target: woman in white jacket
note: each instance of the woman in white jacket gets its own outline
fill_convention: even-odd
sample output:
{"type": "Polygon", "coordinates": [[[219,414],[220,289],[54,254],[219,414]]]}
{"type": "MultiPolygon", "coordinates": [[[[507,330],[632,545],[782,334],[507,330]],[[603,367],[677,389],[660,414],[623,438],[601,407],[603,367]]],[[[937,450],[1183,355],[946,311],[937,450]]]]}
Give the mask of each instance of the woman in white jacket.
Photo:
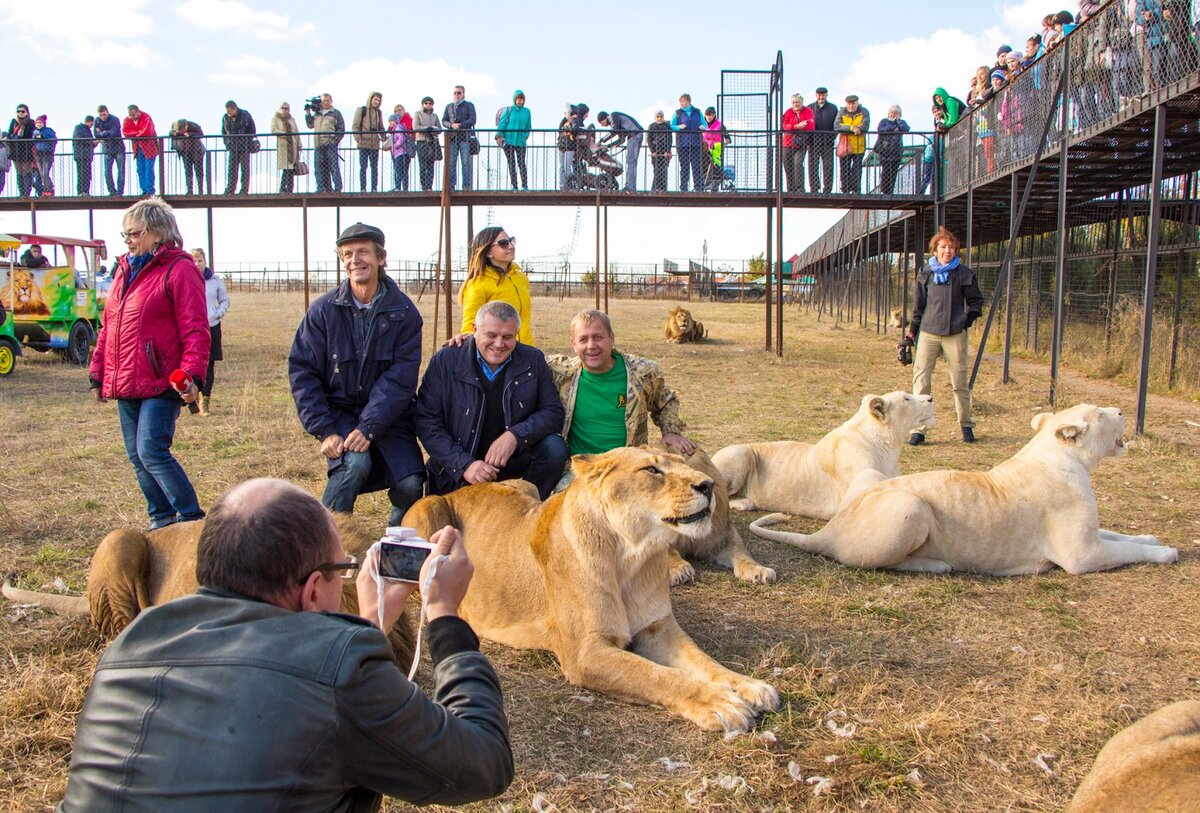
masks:
{"type": "Polygon", "coordinates": [[[222,279],[207,266],[206,252],[202,249],[196,247],[191,253],[204,278],[206,295],[207,311],[211,337],[211,345],[207,373],[204,380],[204,387],[201,392],[200,415],[208,417],[215,370],[215,362],[223,359],[221,322],[230,305],[230,299],[222,279]]]}

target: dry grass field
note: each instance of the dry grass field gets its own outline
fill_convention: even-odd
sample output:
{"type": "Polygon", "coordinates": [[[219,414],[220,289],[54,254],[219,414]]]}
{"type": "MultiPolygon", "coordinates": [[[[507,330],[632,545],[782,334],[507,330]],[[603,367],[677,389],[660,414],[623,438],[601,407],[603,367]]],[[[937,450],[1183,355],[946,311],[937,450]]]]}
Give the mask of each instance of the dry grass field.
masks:
{"type": "MultiPolygon", "coordinates": [[[[1183,553],[1176,566],[1141,566],[1079,577],[1056,571],[1037,577],[932,576],[856,570],[751,537],[738,517],[755,558],[779,571],[778,584],[756,587],[735,581],[729,572],[702,565],[698,583],[673,590],[677,617],[704,649],[728,665],[774,683],[785,701],[781,711],[764,717],[755,733],[727,740],[652,708],[617,703],[566,683],[551,655],[485,644],[505,687],[518,772],[507,794],[476,809],[532,810],[1061,811],[1106,740],[1119,729],[1170,701],[1200,698],[1200,456],[1200,405],[1153,396],[1148,431],[1121,459],[1104,461],[1094,479],[1103,525],[1128,533],[1153,533],[1183,553]]],[[[863,393],[907,388],[910,371],[894,362],[894,337],[816,322],[814,316],[788,309],[784,359],[762,352],[762,311],[752,305],[696,304],[693,309],[712,337],[699,345],[667,345],[660,334],[669,303],[614,301],[619,347],[661,360],[695,438],[711,451],[736,440],[816,439],[854,412],[863,393]]],[[[36,355],[0,383],[0,569],[20,571],[25,587],[80,591],[95,544],[114,526],[145,526],[144,504],[121,444],[114,405],[93,404],[82,370],[36,355]]],[[[211,419],[182,415],[174,447],[206,506],[233,483],[261,474],[289,478],[319,496],[324,476],[316,445],[299,427],[286,383],[285,356],[303,305],[301,296],[238,294],[226,323],[226,361],[219,365],[211,419]]],[[[85,622],[25,607],[4,606],[0,619],[0,810],[50,811],[64,791],[74,725],[96,660],[105,644],[85,622]]],[[[1030,417],[1045,405],[1046,367],[1018,360],[1013,384],[1000,385],[998,363],[988,359],[976,390],[980,443],[960,443],[945,371],[934,375],[939,422],[926,447],[904,449],[901,470],[983,469],[1011,455],[1031,436],[1030,417]]],[[[1083,401],[1124,408],[1131,428],[1135,394],[1112,384],[1090,381],[1067,370],[1062,387],[1064,406],[1083,401]]],[[[566,351],[566,321],[587,301],[535,301],[535,327],[542,349],[566,351]]],[[[360,502],[360,511],[385,523],[384,499],[377,494],[360,502]]],[[[434,344],[427,296],[426,358],[434,344]]]]}

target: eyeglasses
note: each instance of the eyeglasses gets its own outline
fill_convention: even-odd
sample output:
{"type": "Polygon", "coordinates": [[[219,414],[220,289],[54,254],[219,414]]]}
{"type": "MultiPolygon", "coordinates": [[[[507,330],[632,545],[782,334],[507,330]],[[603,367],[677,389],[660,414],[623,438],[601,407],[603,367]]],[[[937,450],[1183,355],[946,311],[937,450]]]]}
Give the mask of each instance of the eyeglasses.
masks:
{"type": "Polygon", "coordinates": [[[514,235],[507,238],[497,240],[495,244],[496,245],[503,249],[507,249],[511,246],[515,247],[516,239],[514,235]]]}
{"type": "Polygon", "coordinates": [[[302,578],[297,580],[297,583],[303,585],[308,579],[312,572],[320,571],[324,573],[331,571],[340,571],[340,575],[343,580],[351,580],[356,578],[360,563],[357,558],[353,556],[348,556],[349,561],[338,563],[328,563],[322,564],[313,569],[309,574],[302,578]]]}
{"type": "Polygon", "coordinates": [[[144,234],[146,230],[142,230],[128,231],[129,232],[124,231],[120,232],[120,236],[124,239],[129,240],[135,240],[144,234]]]}
{"type": "Polygon", "coordinates": [[[28,111],[25,109],[17,109],[15,114],[22,115],[27,115],[28,111]]]}

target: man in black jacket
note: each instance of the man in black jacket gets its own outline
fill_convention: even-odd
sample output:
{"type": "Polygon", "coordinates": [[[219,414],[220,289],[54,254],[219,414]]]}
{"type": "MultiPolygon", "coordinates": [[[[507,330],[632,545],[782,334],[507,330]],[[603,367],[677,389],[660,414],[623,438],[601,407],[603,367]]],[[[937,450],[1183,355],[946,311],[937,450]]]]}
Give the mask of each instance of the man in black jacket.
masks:
{"type": "Polygon", "coordinates": [[[106,105],[99,105],[97,109],[97,118],[94,124],[94,135],[100,143],[104,157],[106,185],[110,196],[119,196],[124,194],[125,182],[125,152],[122,134],[121,121],[115,116],[111,115],[106,105]],[[117,172],[115,182],[113,172],[115,165],[117,172]]]}
{"type": "Polygon", "coordinates": [[[461,164],[462,176],[462,189],[468,191],[472,189],[472,166],[471,139],[477,138],[474,132],[477,121],[475,105],[465,99],[465,88],[461,85],[456,85],[453,92],[453,101],[446,105],[442,119],[442,124],[445,129],[455,131],[449,142],[449,154],[445,157],[449,161],[450,181],[450,188],[455,189],[458,181],[458,169],[461,164]]]}
{"type": "Polygon", "coordinates": [[[90,196],[90,188],[92,180],[92,173],[93,159],[96,142],[92,129],[94,121],[94,117],[88,114],[81,123],[75,126],[72,136],[72,148],[77,171],[77,195],[82,196],[90,196]]]}
{"type": "Polygon", "coordinates": [[[456,612],[471,580],[472,567],[457,531],[449,526],[432,535],[435,546],[422,572],[434,682],[432,700],[406,679],[393,659],[391,646],[376,622],[389,631],[401,615],[415,584],[384,581],[381,606],[369,553],[365,567],[347,555],[329,514],[311,495],[284,481],[258,478],[234,487],[214,504],[199,538],[196,567],[199,592],[141,612],[102,655],[78,722],[63,813],[104,809],[192,811],[226,810],[375,811],[382,793],[419,804],[460,804],[496,796],[512,782],[513,762],[497,676],[478,648],[478,638],[456,612]],[[358,616],[340,614],[343,582],[357,571],[358,616]]]}
{"type": "Polygon", "coordinates": [[[248,111],[240,109],[232,99],[226,102],[226,114],[222,119],[222,133],[228,154],[228,167],[227,184],[224,195],[232,195],[238,184],[239,169],[241,174],[241,194],[248,194],[250,178],[250,154],[254,151],[253,147],[256,128],[253,118],[248,111]]]}
{"type": "Polygon", "coordinates": [[[813,193],[831,194],[833,186],[833,163],[836,139],[834,129],[838,116],[838,106],[827,102],[828,90],[823,86],[816,89],[816,101],[809,105],[814,117],[814,133],[805,137],[808,141],[808,155],[809,187],[813,193]]]}
{"type": "Polygon", "coordinates": [[[602,139],[600,143],[605,146],[611,143],[626,145],[626,152],[624,192],[636,192],[637,182],[638,162],[644,136],[644,131],[641,125],[630,115],[617,111],[610,113],[601,110],[597,118],[598,123],[610,129],[610,134],[602,139]]]}
{"type": "Polygon", "coordinates": [[[429,362],[418,393],[416,416],[417,434],[428,454],[429,494],[444,494],[469,484],[522,478],[536,485],[543,500],[549,497],[561,476],[570,453],[560,434],[566,414],[542,351],[517,342],[521,321],[515,308],[507,302],[495,299],[479,308],[472,339],[438,351],[429,362]]]}

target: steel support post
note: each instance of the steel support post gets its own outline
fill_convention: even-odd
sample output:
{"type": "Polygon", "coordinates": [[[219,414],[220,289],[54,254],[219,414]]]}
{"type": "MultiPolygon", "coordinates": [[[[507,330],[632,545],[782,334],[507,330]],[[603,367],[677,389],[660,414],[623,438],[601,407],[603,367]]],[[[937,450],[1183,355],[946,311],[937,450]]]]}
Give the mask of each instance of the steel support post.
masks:
{"type": "Polygon", "coordinates": [[[1166,107],[1160,103],[1155,109],[1155,132],[1153,142],[1152,165],[1150,183],[1150,202],[1146,272],[1143,300],[1143,319],[1135,430],[1138,435],[1144,433],[1146,404],[1149,374],[1158,253],[1162,215],[1162,182],[1166,129],[1166,107]]]}

